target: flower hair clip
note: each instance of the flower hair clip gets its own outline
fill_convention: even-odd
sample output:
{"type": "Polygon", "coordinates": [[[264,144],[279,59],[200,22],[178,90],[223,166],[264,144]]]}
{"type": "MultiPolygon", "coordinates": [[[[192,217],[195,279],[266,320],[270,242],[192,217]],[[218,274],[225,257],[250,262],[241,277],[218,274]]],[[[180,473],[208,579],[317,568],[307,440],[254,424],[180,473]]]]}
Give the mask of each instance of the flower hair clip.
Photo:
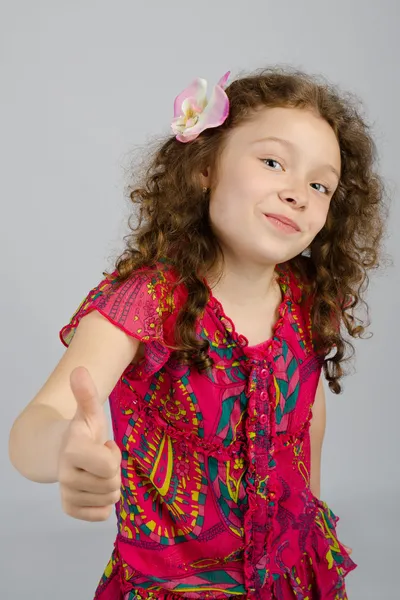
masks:
{"type": "Polygon", "coordinates": [[[207,81],[201,78],[197,78],[184,90],[176,97],[174,104],[174,117],[171,124],[172,129],[175,134],[178,141],[185,143],[194,140],[204,129],[217,127],[225,121],[229,113],[229,100],[225,90],[230,73],[228,71],[218,82],[213,89],[209,101],[207,101],[207,81]]]}

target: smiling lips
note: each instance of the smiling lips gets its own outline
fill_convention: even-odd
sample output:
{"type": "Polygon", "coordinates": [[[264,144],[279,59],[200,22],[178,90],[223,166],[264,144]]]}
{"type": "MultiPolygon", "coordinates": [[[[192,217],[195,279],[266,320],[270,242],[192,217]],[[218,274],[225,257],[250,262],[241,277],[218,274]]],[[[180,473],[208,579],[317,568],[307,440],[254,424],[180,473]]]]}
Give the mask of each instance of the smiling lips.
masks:
{"type": "Polygon", "coordinates": [[[296,233],[300,231],[300,227],[294,221],[289,218],[279,214],[267,213],[265,216],[271,224],[282,231],[289,233],[296,233]]]}

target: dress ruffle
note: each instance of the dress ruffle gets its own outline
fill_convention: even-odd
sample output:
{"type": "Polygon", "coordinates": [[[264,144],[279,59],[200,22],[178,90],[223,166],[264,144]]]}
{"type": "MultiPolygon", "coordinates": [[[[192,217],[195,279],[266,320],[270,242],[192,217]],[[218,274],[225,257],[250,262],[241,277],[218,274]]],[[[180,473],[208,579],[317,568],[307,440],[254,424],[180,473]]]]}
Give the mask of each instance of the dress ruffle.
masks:
{"type": "MultiPolygon", "coordinates": [[[[336,526],[339,520],[327,503],[312,496],[314,507],[313,523],[303,555],[292,564],[288,561],[287,542],[283,542],[271,554],[272,572],[271,585],[260,590],[259,595],[243,594],[227,595],[223,593],[211,596],[215,600],[233,598],[244,600],[252,598],[259,600],[315,600],[348,600],[345,587],[345,576],[357,567],[337,537],[336,526]]],[[[149,590],[134,588],[125,580],[124,567],[115,545],[114,551],[95,595],[95,600],[180,600],[184,598],[201,598],[195,594],[182,594],[164,590],[149,590]]],[[[207,595],[200,597],[205,600],[207,595]]]]}
{"type": "Polygon", "coordinates": [[[284,560],[285,550],[285,544],[281,545],[275,555],[275,561],[279,568],[274,573],[273,600],[287,600],[295,595],[296,600],[348,600],[345,585],[345,577],[358,566],[352,559],[338,538],[336,528],[339,518],[335,515],[326,502],[314,497],[315,509],[313,526],[309,534],[305,550],[302,556],[293,565],[287,564],[288,560],[284,560]]]}

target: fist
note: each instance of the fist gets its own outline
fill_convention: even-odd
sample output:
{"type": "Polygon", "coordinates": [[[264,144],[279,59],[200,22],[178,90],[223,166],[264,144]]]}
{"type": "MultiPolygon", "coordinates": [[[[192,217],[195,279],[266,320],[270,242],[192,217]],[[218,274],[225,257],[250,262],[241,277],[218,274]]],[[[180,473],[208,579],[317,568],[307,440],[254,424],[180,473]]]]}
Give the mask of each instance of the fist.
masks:
{"type": "Polygon", "coordinates": [[[70,516],[77,519],[88,521],[104,521],[109,517],[115,504],[120,499],[121,477],[120,473],[121,457],[120,450],[113,440],[107,440],[107,420],[94,383],[88,371],[83,367],[78,367],[71,373],[70,380],[71,389],[77,402],[77,411],[63,437],[60,450],[58,464],[58,479],[60,486],[61,499],[63,511],[70,516]]]}

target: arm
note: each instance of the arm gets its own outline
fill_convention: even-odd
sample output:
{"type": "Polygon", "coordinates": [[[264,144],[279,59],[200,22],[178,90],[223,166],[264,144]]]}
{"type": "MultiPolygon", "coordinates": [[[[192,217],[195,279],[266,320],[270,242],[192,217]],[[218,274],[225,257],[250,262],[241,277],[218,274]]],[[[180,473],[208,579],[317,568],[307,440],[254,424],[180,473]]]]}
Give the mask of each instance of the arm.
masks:
{"type": "Polygon", "coordinates": [[[94,310],[81,319],[71,343],[58,364],[42,388],[16,419],[12,427],[9,438],[9,456],[12,464],[22,475],[31,480],[42,483],[52,483],[57,481],[58,459],[62,438],[77,410],[77,403],[70,385],[70,374],[78,366],[86,367],[91,375],[97,390],[100,401],[104,404],[122,373],[135,356],[139,347],[139,341],[125,333],[102,316],[98,311],[94,310]]]}
{"type": "Polygon", "coordinates": [[[321,460],[322,448],[326,425],[326,403],[322,375],[321,376],[318,385],[315,399],[313,407],[313,415],[310,428],[311,452],[311,466],[310,485],[311,491],[316,497],[320,498],[321,480],[321,460]]]}

